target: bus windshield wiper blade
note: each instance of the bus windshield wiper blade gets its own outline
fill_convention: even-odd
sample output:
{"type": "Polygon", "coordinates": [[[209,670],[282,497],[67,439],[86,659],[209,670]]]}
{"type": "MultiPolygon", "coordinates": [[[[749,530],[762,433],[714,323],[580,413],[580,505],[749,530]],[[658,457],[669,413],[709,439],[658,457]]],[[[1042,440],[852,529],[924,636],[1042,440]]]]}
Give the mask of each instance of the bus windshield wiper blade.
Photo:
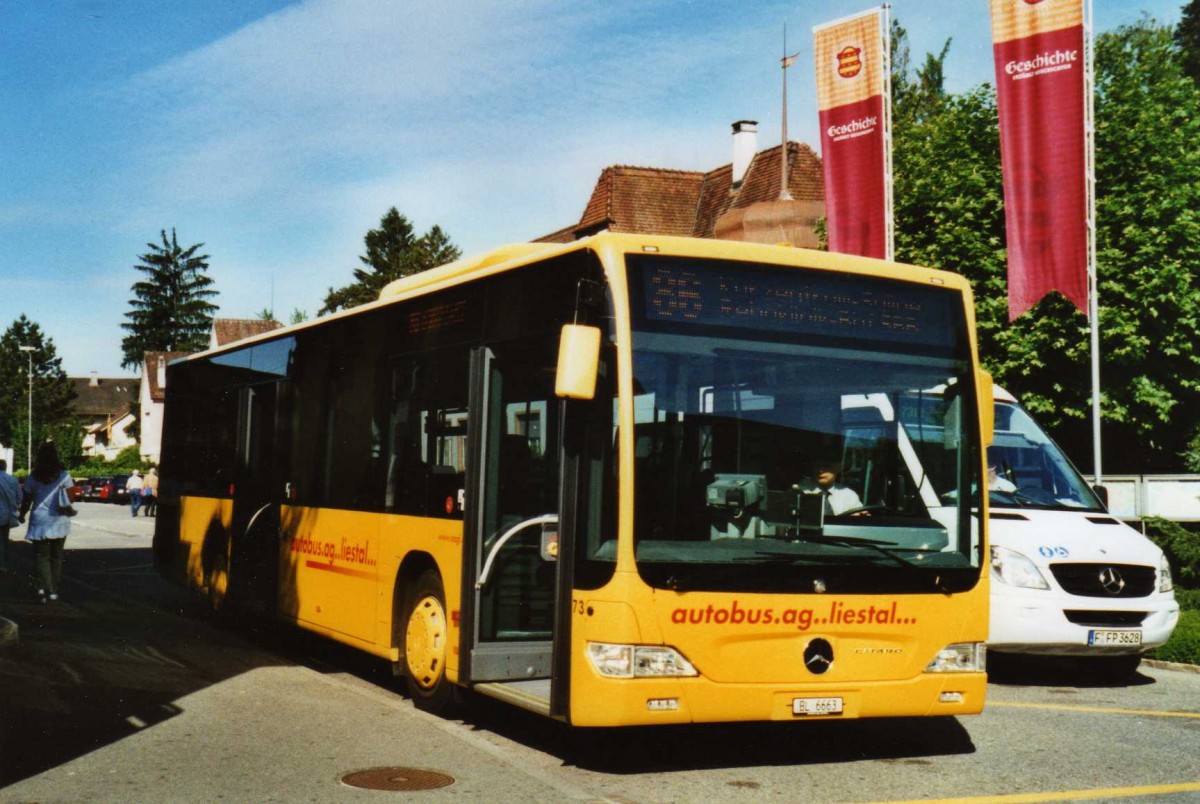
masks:
{"type": "MultiPolygon", "coordinates": [[[[861,546],[869,548],[879,554],[892,559],[902,566],[911,567],[920,567],[917,563],[898,554],[894,551],[886,548],[899,545],[895,542],[886,541],[850,536],[831,536],[822,534],[806,537],[804,541],[826,544],[853,547],[861,546]]],[[[917,552],[940,552],[924,548],[905,548],[917,552]]]]}
{"type": "Polygon", "coordinates": [[[773,550],[755,550],[753,555],[734,556],[731,560],[735,562],[745,562],[756,561],[760,563],[784,563],[815,562],[816,560],[813,556],[800,554],[793,552],[773,550]]]}

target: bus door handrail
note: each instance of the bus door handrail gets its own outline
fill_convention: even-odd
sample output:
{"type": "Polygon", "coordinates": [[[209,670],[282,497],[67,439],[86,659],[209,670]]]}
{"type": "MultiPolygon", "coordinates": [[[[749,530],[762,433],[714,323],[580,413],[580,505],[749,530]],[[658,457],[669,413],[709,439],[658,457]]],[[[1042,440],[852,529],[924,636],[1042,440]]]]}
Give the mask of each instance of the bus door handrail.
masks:
{"type": "Polygon", "coordinates": [[[493,562],[501,549],[515,534],[529,527],[536,525],[558,524],[558,514],[544,514],[515,524],[499,537],[490,550],[482,569],[478,580],[475,585],[476,590],[482,590],[487,582],[493,562]]]}

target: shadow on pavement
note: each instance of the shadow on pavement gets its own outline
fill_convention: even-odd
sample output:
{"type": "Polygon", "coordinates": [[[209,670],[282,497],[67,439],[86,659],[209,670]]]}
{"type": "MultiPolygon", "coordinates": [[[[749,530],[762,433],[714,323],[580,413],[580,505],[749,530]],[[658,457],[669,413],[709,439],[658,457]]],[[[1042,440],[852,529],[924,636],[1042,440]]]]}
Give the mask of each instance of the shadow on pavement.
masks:
{"type": "MultiPolygon", "coordinates": [[[[35,601],[31,550],[26,542],[12,544],[13,571],[0,577],[0,615],[20,623],[19,646],[0,654],[0,788],[48,770],[181,714],[180,700],[190,694],[261,666],[302,665],[320,672],[349,673],[378,686],[398,689],[386,662],[295,628],[281,628],[271,620],[248,618],[232,625],[218,622],[204,602],[158,577],[148,549],[68,550],[62,601],[43,605],[35,601]]],[[[481,696],[471,696],[462,714],[466,728],[491,733],[558,757],[564,763],[599,772],[625,774],[659,771],[848,762],[869,759],[924,765],[931,756],[974,753],[975,748],[966,729],[954,718],[860,720],[576,730],[481,696]]],[[[753,778],[737,783],[753,790],[753,778]]]]}
{"type": "MultiPolygon", "coordinates": [[[[715,724],[607,729],[572,729],[490,699],[472,695],[463,716],[466,725],[480,731],[489,731],[555,756],[567,763],[587,770],[619,774],[725,768],[822,764],[874,759],[907,764],[930,764],[926,757],[974,753],[975,748],[966,729],[954,718],[905,718],[775,723],[715,724]]],[[[797,792],[803,799],[814,795],[797,792]]]]}
{"type": "Polygon", "coordinates": [[[1108,688],[1153,685],[1154,679],[1130,669],[1123,656],[1114,662],[1091,657],[1048,656],[988,653],[988,674],[990,683],[1014,686],[1066,686],[1080,688],[1108,688]]]}
{"type": "Polygon", "coordinates": [[[19,624],[19,642],[0,654],[0,787],[45,771],[180,714],[179,698],[269,662],[260,651],[231,650],[236,640],[215,627],[198,602],[159,578],[152,568],[150,549],[72,550],[68,541],[61,600],[43,605],[36,600],[32,553],[28,542],[14,541],[10,546],[10,572],[0,575],[0,615],[19,624]]]}

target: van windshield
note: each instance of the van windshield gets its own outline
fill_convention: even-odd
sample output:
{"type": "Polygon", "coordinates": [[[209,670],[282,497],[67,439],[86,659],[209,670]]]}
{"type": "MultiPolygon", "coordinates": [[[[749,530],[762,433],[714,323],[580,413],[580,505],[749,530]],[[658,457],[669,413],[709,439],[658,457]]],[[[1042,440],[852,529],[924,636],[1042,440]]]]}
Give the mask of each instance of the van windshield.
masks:
{"type": "Polygon", "coordinates": [[[992,508],[1028,508],[1081,510],[1100,512],[1105,510],[1093,491],[1061,450],[1029,414],[1018,405],[998,400],[995,406],[995,431],[993,444],[987,449],[989,473],[989,500],[992,508]]]}

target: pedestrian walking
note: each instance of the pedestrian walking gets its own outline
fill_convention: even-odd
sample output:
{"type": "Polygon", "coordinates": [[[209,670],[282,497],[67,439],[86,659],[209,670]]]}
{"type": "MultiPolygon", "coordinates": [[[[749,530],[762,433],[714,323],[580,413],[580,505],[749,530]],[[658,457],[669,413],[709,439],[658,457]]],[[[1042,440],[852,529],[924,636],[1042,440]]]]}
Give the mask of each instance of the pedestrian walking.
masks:
{"type": "Polygon", "coordinates": [[[7,462],[0,458],[0,574],[8,572],[8,548],[11,528],[18,525],[18,515],[21,499],[21,490],[17,479],[7,472],[7,462]]]}
{"type": "Polygon", "coordinates": [[[143,480],[138,471],[134,469],[126,485],[126,490],[129,496],[132,517],[137,517],[142,501],[141,491],[143,486],[143,480]]]}
{"type": "Polygon", "coordinates": [[[146,517],[154,517],[156,513],[158,494],[158,476],[155,468],[150,468],[144,478],[141,492],[142,498],[142,509],[146,517]]]}
{"type": "Polygon", "coordinates": [[[54,444],[47,442],[39,447],[32,470],[26,481],[18,521],[24,523],[27,512],[30,516],[25,538],[33,544],[38,577],[41,584],[37,594],[42,603],[58,600],[62,571],[63,551],[70,528],[70,517],[75,515],[69,496],[69,490],[74,484],[71,475],[64,470],[54,444]]]}

